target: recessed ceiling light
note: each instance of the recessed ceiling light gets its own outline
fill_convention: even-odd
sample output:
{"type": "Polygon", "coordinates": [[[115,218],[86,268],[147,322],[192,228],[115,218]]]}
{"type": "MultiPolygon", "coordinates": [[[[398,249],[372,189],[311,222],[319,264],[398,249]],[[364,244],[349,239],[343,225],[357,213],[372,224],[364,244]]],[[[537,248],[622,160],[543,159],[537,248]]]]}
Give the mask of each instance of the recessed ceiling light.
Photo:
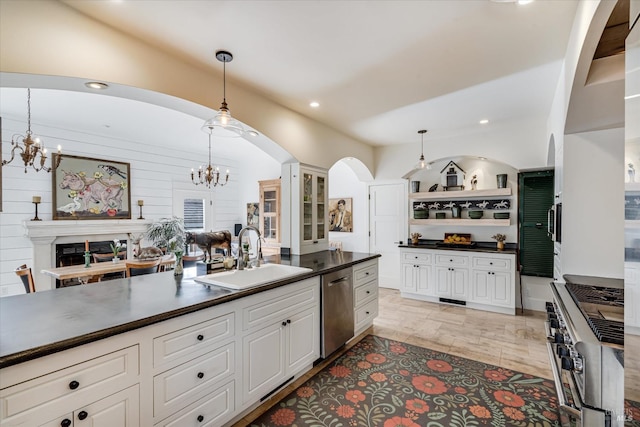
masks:
{"type": "Polygon", "coordinates": [[[251,130],[247,132],[250,136],[255,137],[257,137],[259,135],[258,132],[254,131],[255,130],[251,130]]]}
{"type": "Polygon", "coordinates": [[[314,101],[313,101],[309,103],[310,107],[315,108],[319,107],[321,105],[318,102],[314,101]]]}
{"type": "Polygon", "coordinates": [[[481,124],[488,124],[489,122],[489,120],[487,119],[483,119],[478,122],[481,124]]]}
{"type": "Polygon", "coordinates": [[[108,88],[109,86],[108,84],[101,82],[89,82],[85,83],[85,86],[91,89],[99,90],[103,90],[108,88]]]}
{"type": "Polygon", "coordinates": [[[480,160],[484,161],[488,159],[485,157],[479,157],[479,161],[480,160]]]}

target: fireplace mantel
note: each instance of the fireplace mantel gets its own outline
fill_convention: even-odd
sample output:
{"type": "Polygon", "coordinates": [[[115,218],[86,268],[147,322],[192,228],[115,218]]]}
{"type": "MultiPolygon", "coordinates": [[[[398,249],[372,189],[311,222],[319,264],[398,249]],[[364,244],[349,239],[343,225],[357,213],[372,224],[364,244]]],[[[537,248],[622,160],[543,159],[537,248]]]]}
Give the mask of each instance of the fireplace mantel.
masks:
{"type": "Polygon", "coordinates": [[[55,280],[41,273],[42,269],[51,268],[55,263],[55,245],[61,243],[73,243],[86,240],[93,241],[98,241],[118,239],[126,239],[128,251],[131,252],[130,235],[144,233],[151,221],[143,220],[88,220],[84,221],[68,220],[59,221],[24,221],[25,236],[31,240],[33,245],[33,264],[32,271],[37,291],[55,289],[55,280]]]}

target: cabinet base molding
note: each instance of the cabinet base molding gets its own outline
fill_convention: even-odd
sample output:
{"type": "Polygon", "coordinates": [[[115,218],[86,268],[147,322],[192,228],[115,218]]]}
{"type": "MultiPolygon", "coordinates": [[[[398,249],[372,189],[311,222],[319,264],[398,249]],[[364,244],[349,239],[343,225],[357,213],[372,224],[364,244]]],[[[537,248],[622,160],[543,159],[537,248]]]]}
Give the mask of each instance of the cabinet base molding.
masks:
{"type": "MultiPolygon", "coordinates": [[[[465,301],[464,307],[479,310],[511,315],[516,315],[516,308],[502,307],[465,301]]],[[[401,297],[411,299],[441,304],[445,304],[455,306],[460,306],[460,304],[450,303],[441,298],[406,292],[400,292],[401,297]]]]}

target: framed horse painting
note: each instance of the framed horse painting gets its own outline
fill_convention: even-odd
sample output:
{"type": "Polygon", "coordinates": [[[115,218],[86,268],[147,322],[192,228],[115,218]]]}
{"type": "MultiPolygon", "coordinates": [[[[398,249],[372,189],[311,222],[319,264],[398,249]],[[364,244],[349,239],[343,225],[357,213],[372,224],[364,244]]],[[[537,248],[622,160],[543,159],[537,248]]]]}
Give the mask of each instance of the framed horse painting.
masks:
{"type": "Polygon", "coordinates": [[[57,164],[57,156],[61,160],[52,173],[53,220],[131,219],[130,180],[130,163],[53,153],[53,165],[57,164]]]}

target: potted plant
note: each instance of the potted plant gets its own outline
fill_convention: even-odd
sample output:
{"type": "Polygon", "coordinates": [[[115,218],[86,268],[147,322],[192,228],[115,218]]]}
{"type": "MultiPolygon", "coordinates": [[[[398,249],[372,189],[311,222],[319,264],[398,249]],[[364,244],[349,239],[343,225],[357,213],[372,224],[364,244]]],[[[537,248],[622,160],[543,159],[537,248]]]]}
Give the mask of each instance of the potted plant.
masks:
{"type": "Polygon", "coordinates": [[[113,256],[112,260],[114,263],[119,261],[120,260],[119,255],[120,252],[126,248],[126,243],[122,243],[119,239],[114,239],[113,243],[110,244],[110,247],[113,253],[113,256]]]}
{"type": "Polygon", "coordinates": [[[416,204],[413,209],[414,213],[414,219],[427,219],[429,215],[429,212],[427,206],[423,203],[419,203],[421,204],[416,204]]]}
{"type": "Polygon", "coordinates": [[[183,249],[185,246],[185,235],[184,220],[175,216],[171,218],[164,218],[150,224],[147,229],[145,236],[148,240],[152,242],[154,246],[165,249],[167,253],[173,253],[176,259],[174,270],[174,274],[178,275],[183,273],[182,259],[183,249]]]}
{"type": "Polygon", "coordinates": [[[494,235],[491,237],[497,241],[497,249],[499,250],[503,250],[504,248],[504,243],[506,239],[506,235],[498,233],[494,235]]]}

